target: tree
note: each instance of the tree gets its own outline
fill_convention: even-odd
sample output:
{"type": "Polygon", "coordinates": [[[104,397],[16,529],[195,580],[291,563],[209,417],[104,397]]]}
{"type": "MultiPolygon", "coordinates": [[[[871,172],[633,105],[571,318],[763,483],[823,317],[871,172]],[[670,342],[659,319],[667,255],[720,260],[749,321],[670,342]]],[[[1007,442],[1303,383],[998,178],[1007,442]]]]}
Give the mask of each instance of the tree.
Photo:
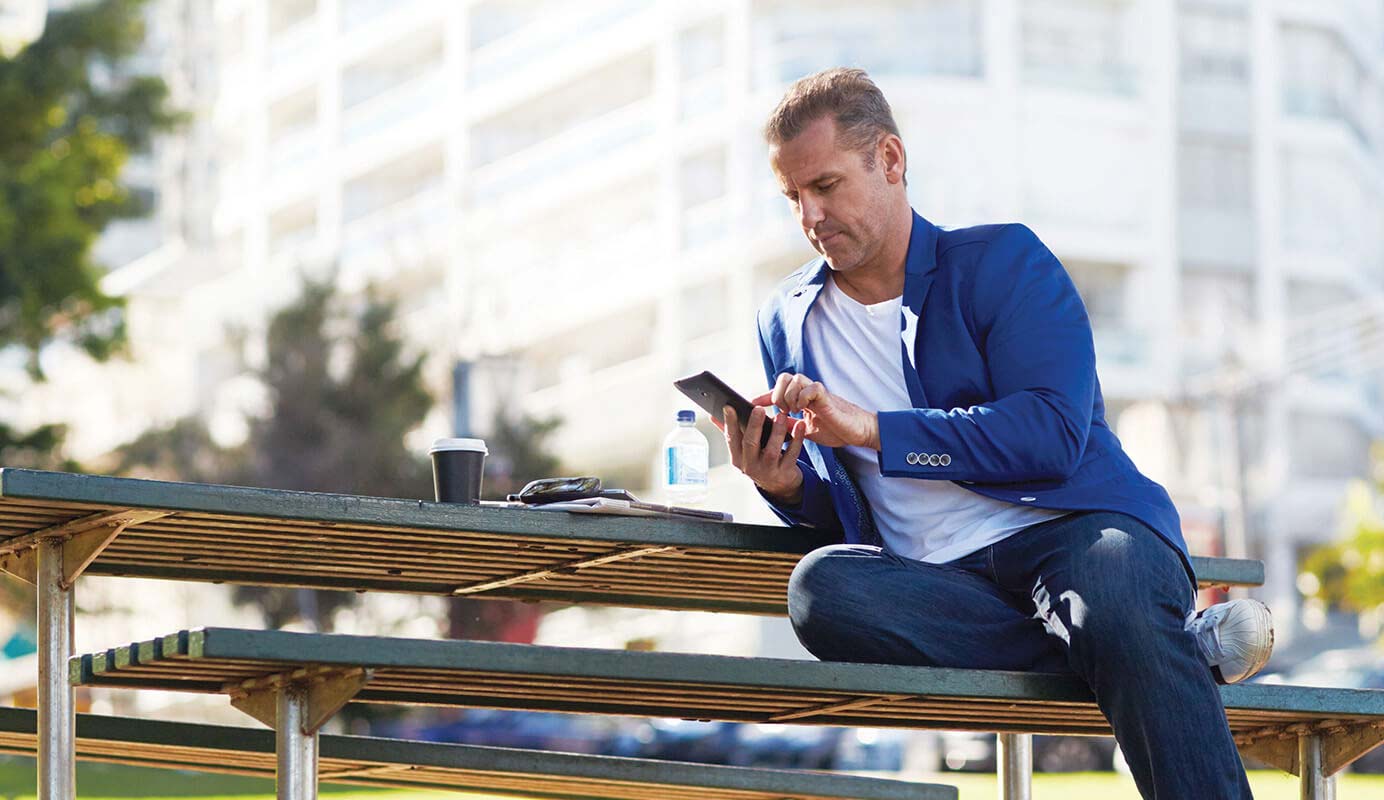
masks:
{"type": "MultiPolygon", "coordinates": [[[[393,330],[395,304],[370,288],[355,304],[345,304],[329,283],[306,282],[299,298],[272,316],[267,327],[265,364],[255,372],[269,393],[268,413],[250,422],[248,439],[236,449],[218,448],[199,419],[186,418],[167,428],[147,433],[116,451],[120,474],[239,484],[308,491],[338,492],[431,499],[431,470],[427,460],[407,449],[404,436],[421,423],[434,402],[423,383],[424,356],[406,354],[404,342],[393,330]]],[[[353,593],[237,586],[232,596],[237,602],[258,605],[273,628],[301,618],[322,629],[330,629],[333,612],[355,601],[353,593]]]]}
{"type": "MultiPolygon", "coordinates": [[[[153,136],[176,125],[183,118],[168,107],[167,88],[159,77],[128,75],[127,62],[143,41],[142,0],[101,0],[50,13],[43,36],[13,58],[0,58],[0,104],[4,121],[0,126],[0,348],[20,348],[32,379],[43,379],[38,354],[53,341],[68,341],[99,360],[109,357],[123,342],[124,328],[120,301],[100,291],[101,268],[90,254],[95,239],[113,220],[147,214],[119,179],[129,152],[147,150],[153,136]]],[[[53,453],[60,447],[63,430],[55,425],[24,432],[0,425],[0,463],[66,467],[53,453]]]]}
{"type": "Polygon", "coordinates": [[[1314,551],[1305,562],[1304,570],[1309,576],[1305,592],[1309,597],[1362,612],[1384,608],[1384,441],[1372,447],[1374,468],[1373,480],[1355,482],[1348,491],[1342,526],[1344,540],[1314,551]]]}

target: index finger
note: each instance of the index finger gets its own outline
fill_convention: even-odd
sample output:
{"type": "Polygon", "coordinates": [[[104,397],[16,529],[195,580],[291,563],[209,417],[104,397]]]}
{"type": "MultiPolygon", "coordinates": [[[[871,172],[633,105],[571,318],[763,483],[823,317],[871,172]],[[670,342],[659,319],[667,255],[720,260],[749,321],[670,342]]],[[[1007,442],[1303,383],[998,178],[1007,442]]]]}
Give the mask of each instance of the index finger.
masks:
{"type": "Polygon", "coordinates": [[[752,405],[772,405],[772,391],[768,391],[749,400],[752,405]]]}

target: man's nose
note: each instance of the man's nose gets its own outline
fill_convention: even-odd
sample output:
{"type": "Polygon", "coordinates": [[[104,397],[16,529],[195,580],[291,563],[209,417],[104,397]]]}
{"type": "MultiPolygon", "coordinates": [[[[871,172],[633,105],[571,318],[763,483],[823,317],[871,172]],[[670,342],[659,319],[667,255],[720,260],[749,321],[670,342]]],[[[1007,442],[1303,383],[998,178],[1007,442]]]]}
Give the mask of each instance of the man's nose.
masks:
{"type": "Polygon", "coordinates": [[[804,195],[799,197],[799,212],[801,225],[806,231],[815,228],[825,217],[821,203],[811,196],[804,195]]]}

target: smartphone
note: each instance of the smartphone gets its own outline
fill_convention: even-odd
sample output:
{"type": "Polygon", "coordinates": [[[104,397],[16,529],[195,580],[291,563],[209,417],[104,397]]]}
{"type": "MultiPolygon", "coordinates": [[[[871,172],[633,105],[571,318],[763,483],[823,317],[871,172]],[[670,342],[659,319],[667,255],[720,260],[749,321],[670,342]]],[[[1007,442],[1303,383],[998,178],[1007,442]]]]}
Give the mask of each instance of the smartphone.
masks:
{"type": "MultiPolygon", "coordinates": [[[[734,410],[743,433],[753,408],[750,402],[709,371],[703,372],[673,381],[675,387],[719,422],[724,423],[722,411],[727,404],[734,410]]],[[[766,418],[761,437],[760,448],[766,447],[772,431],[772,426],[766,418]]]]}

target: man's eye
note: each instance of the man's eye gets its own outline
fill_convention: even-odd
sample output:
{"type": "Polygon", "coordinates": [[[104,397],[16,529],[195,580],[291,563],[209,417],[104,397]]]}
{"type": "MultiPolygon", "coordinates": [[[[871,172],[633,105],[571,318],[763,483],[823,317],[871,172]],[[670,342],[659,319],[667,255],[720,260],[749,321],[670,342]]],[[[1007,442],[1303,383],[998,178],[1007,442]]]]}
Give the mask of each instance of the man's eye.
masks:
{"type": "Polygon", "coordinates": [[[819,191],[825,193],[830,191],[837,185],[838,181],[834,181],[826,184],[819,185],[819,191]]]}

